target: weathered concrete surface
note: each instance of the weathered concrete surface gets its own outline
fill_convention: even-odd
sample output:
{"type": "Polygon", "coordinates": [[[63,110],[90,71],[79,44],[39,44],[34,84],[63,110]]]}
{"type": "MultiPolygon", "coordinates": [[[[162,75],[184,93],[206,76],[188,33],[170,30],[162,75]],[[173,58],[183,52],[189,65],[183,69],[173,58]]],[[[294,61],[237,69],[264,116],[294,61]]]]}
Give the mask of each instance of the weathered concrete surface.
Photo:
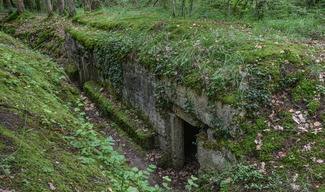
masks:
{"type": "Polygon", "coordinates": [[[197,152],[197,156],[200,167],[199,173],[202,174],[207,173],[214,170],[217,171],[222,171],[226,169],[227,165],[236,165],[237,161],[235,157],[229,150],[224,147],[221,147],[223,148],[217,150],[207,149],[203,147],[203,141],[199,141],[197,145],[198,147],[197,152]]]}
{"type": "MultiPolygon", "coordinates": [[[[183,120],[195,126],[194,117],[211,128],[212,126],[211,119],[216,116],[222,119],[224,125],[230,129],[231,134],[235,133],[236,123],[232,121],[234,115],[240,114],[228,105],[218,102],[215,103],[216,109],[216,113],[212,114],[209,108],[209,104],[207,96],[203,93],[199,94],[190,88],[177,84],[167,78],[160,80],[156,79],[154,75],[151,71],[147,70],[134,60],[131,55],[128,61],[123,64],[123,78],[122,99],[131,106],[139,107],[143,114],[157,130],[159,143],[160,147],[165,153],[172,165],[179,168],[184,162],[184,151],[183,120]],[[158,83],[163,84],[173,84],[174,90],[167,86],[165,88],[167,96],[172,101],[173,106],[167,114],[163,117],[156,111],[154,94],[158,83]],[[193,104],[194,114],[185,113],[185,105],[186,97],[190,99],[193,104]]],[[[66,37],[67,54],[70,60],[75,63],[79,71],[80,81],[83,83],[89,80],[94,80],[100,82],[107,82],[109,81],[101,76],[99,58],[92,50],[87,50],[67,32],[66,37]]],[[[205,149],[200,143],[198,146],[198,156],[202,171],[209,167],[214,167],[217,169],[224,167],[222,163],[228,160],[235,162],[231,157],[230,153],[225,148],[221,152],[205,149]]]]}

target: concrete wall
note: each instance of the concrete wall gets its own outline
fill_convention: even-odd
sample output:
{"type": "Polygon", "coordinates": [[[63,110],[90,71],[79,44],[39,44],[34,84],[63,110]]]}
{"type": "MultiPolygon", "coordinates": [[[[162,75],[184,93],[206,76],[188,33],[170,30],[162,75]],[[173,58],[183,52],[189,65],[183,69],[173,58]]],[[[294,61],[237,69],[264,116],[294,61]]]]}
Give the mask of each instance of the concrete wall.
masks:
{"type": "MultiPolygon", "coordinates": [[[[203,93],[198,93],[191,89],[175,83],[171,80],[165,78],[160,80],[156,79],[153,73],[147,70],[130,57],[128,61],[123,64],[123,79],[124,83],[122,91],[122,99],[130,105],[139,107],[143,111],[143,115],[148,117],[151,124],[157,129],[160,148],[164,151],[170,162],[174,167],[180,167],[184,162],[184,139],[183,120],[195,126],[194,118],[196,118],[208,126],[212,126],[211,121],[212,117],[216,115],[222,118],[225,125],[231,128],[236,128],[236,123],[232,121],[232,117],[240,113],[228,105],[218,102],[215,103],[217,110],[216,114],[211,114],[209,107],[207,96],[203,93]],[[162,117],[159,112],[156,111],[154,94],[158,83],[173,84],[174,90],[167,86],[165,88],[167,96],[172,102],[172,107],[166,116],[162,117]],[[184,105],[186,99],[185,95],[190,99],[193,104],[194,114],[186,114],[184,105]]],[[[75,63],[79,71],[80,81],[84,83],[89,80],[93,80],[103,82],[107,80],[100,75],[100,69],[97,55],[90,50],[87,50],[68,33],[67,32],[66,37],[67,54],[70,60],[75,63]]],[[[198,159],[202,171],[207,171],[207,168],[215,168],[221,171],[220,164],[224,165],[227,160],[235,164],[234,156],[228,154],[231,153],[225,149],[219,150],[208,150],[204,149],[202,143],[198,143],[198,159]]],[[[212,131],[208,131],[211,139],[212,131]]]]}

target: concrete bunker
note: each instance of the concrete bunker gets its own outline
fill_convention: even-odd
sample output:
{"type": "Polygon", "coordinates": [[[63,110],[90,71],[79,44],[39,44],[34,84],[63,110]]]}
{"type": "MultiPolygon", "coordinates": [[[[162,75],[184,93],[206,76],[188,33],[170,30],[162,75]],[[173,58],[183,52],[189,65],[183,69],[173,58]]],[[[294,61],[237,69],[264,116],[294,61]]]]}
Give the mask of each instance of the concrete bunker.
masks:
{"type": "MultiPolygon", "coordinates": [[[[200,93],[193,89],[176,83],[171,79],[166,78],[157,79],[154,73],[146,68],[131,56],[121,67],[123,72],[121,77],[123,81],[123,85],[121,88],[121,99],[130,106],[135,106],[139,108],[143,117],[147,118],[149,123],[156,129],[155,141],[155,145],[160,147],[165,154],[168,161],[168,165],[178,168],[182,167],[186,161],[186,157],[191,156],[197,149],[197,159],[200,166],[200,170],[208,171],[212,168],[222,171],[226,161],[236,164],[237,162],[236,158],[227,148],[227,146],[221,146],[214,148],[206,148],[203,142],[208,142],[218,146],[218,142],[212,137],[211,130],[213,126],[211,119],[218,117],[222,118],[224,125],[228,127],[231,134],[235,133],[238,122],[233,120],[235,116],[244,117],[245,111],[239,112],[231,106],[220,101],[210,102],[204,90],[200,93]],[[168,98],[171,102],[172,106],[165,115],[161,115],[156,109],[157,98],[155,96],[158,86],[163,89],[163,97],[168,98]],[[194,119],[198,120],[205,125],[206,129],[202,132],[207,136],[204,141],[200,139],[192,149],[193,135],[199,131],[195,129],[197,123],[194,119]],[[190,101],[192,106],[191,113],[186,112],[186,101],[190,101]],[[213,113],[211,110],[211,105],[215,106],[213,113]]],[[[104,64],[99,61],[101,56],[92,50],[88,50],[76,39],[67,31],[66,36],[67,53],[70,60],[75,63],[79,71],[80,79],[82,83],[92,80],[101,83],[109,83],[109,80],[103,76],[100,66],[104,64]]]]}

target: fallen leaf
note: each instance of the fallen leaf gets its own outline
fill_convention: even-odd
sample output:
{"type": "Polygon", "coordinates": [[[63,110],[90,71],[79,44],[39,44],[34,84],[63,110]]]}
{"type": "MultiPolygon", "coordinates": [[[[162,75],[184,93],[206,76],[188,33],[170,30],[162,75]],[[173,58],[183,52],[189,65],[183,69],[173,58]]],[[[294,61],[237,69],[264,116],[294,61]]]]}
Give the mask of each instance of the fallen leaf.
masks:
{"type": "Polygon", "coordinates": [[[306,122],[306,119],[304,118],[302,114],[299,114],[298,116],[300,120],[300,122],[306,122]]]}
{"type": "Polygon", "coordinates": [[[285,152],[280,152],[278,153],[279,157],[281,157],[282,158],[286,156],[288,154],[285,152]]]}
{"type": "Polygon", "coordinates": [[[296,184],[292,183],[291,186],[292,190],[296,191],[299,190],[300,186],[296,184]]]}
{"type": "Polygon", "coordinates": [[[314,126],[317,127],[321,125],[321,123],[317,121],[317,122],[314,123],[314,126]]]}
{"type": "Polygon", "coordinates": [[[52,183],[50,181],[48,184],[51,190],[53,191],[57,190],[56,189],[52,183]]]}
{"type": "Polygon", "coordinates": [[[257,133],[257,136],[259,139],[262,138],[263,135],[261,133],[257,133]]]}
{"type": "Polygon", "coordinates": [[[297,119],[296,116],[293,116],[292,119],[298,124],[300,124],[298,117],[297,119]]]}
{"type": "Polygon", "coordinates": [[[275,131],[282,131],[283,129],[283,127],[279,125],[276,125],[274,128],[275,131]]]}
{"type": "Polygon", "coordinates": [[[313,163],[314,162],[316,162],[316,157],[314,155],[312,158],[313,163]]]}

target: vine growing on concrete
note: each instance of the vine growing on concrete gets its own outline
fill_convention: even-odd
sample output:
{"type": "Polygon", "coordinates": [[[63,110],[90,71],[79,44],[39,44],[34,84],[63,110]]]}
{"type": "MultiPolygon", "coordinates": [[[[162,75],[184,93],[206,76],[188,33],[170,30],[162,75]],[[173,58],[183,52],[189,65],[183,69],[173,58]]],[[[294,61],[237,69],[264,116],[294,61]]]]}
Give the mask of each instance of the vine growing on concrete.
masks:
{"type": "Polygon", "coordinates": [[[187,94],[186,92],[184,95],[185,101],[184,106],[186,114],[187,113],[192,114],[190,115],[195,115],[194,106],[194,104],[191,100],[187,94]]]}
{"type": "Polygon", "coordinates": [[[213,126],[214,130],[213,130],[216,134],[221,135],[226,138],[229,138],[230,136],[230,132],[229,127],[225,126],[225,124],[222,117],[219,117],[217,114],[217,109],[215,103],[214,105],[212,100],[209,100],[209,106],[210,112],[212,115],[212,119],[211,117],[210,122],[213,126]]]}
{"type": "Polygon", "coordinates": [[[108,37],[110,36],[105,35],[101,37],[100,37],[98,41],[97,45],[94,50],[95,53],[99,56],[100,70],[103,77],[108,79],[110,84],[116,89],[116,91],[117,95],[121,95],[122,91],[123,83],[123,66],[122,66],[127,60],[127,54],[129,53],[130,49],[130,48],[127,43],[123,42],[123,39],[106,40],[110,38],[108,37]]]}
{"type": "Polygon", "coordinates": [[[162,114],[163,115],[165,115],[167,111],[168,110],[170,109],[172,104],[170,99],[169,98],[166,93],[165,87],[163,83],[158,83],[160,84],[157,84],[154,96],[155,98],[155,104],[156,110],[162,114]]]}

